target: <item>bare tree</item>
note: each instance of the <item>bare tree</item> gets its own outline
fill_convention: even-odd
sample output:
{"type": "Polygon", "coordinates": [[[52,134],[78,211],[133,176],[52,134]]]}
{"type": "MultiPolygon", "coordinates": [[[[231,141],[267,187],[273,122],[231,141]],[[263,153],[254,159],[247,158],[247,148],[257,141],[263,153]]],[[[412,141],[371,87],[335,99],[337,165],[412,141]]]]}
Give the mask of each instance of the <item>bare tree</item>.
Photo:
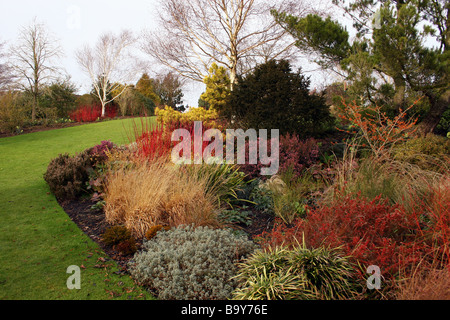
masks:
{"type": "Polygon", "coordinates": [[[184,77],[197,81],[202,81],[207,74],[212,62],[225,66],[229,71],[231,83],[235,83],[237,74],[244,74],[251,70],[258,62],[262,62],[275,58],[289,58],[294,41],[275,21],[271,14],[272,9],[298,14],[308,9],[299,1],[279,0],[275,1],[249,0],[161,0],[159,18],[163,29],[152,32],[146,32],[142,46],[143,51],[165,66],[174,70],[184,77]]]}
{"type": "Polygon", "coordinates": [[[3,61],[6,56],[4,49],[5,43],[0,43],[0,92],[1,92],[7,89],[10,85],[13,79],[11,68],[7,63],[3,61]]]}
{"type": "Polygon", "coordinates": [[[11,66],[15,76],[21,86],[32,94],[33,99],[32,110],[32,121],[36,120],[36,112],[39,102],[39,96],[41,92],[41,86],[57,78],[61,73],[61,68],[55,65],[58,59],[62,57],[63,52],[58,40],[48,31],[46,26],[35,19],[30,25],[22,28],[19,35],[18,43],[11,47],[11,66]]]}
{"type": "Polygon", "coordinates": [[[129,50],[136,41],[134,37],[130,31],[122,31],[118,36],[111,33],[106,33],[101,36],[94,47],[86,46],[82,49],[76,52],[77,61],[85,73],[89,76],[94,88],[94,90],[102,105],[102,117],[105,117],[105,106],[116,99],[126,91],[128,87],[127,83],[133,80],[136,74],[133,65],[134,61],[130,54],[129,50]]]}

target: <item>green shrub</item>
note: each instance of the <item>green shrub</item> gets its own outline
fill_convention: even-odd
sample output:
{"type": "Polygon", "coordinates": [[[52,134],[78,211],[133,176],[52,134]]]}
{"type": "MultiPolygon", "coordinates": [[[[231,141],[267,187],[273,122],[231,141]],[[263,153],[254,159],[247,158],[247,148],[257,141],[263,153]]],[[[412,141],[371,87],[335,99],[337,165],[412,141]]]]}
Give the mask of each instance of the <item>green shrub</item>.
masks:
{"type": "Polygon", "coordinates": [[[357,288],[352,276],[352,266],[345,258],[340,256],[337,250],[321,248],[309,249],[303,245],[290,249],[279,247],[256,251],[246,260],[239,264],[239,272],[236,278],[241,284],[233,293],[233,298],[241,300],[253,300],[318,299],[345,299],[350,298],[356,294],[357,288]]]}
{"type": "Polygon", "coordinates": [[[232,234],[229,230],[204,227],[181,226],[167,231],[160,231],[152,240],[144,242],[143,250],[137,253],[129,265],[130,274],[140,284],[148,287],[156,292],[159,299],[168,300],[200,300],[229,299],[236,286],[236,281],[231,279],[236,274],[237,262],[255,249],[255,244],[244,237],[238,237],[232,234]]]}
{"type": "Polygon", "coordinates": [[[394,154],[395,159],[417,165],[422,169],[440,172],[447,171],[450,152],[450,139],[436,135],[430,134],[424,137],[419,137],[409,140],[395,149],[394,154]]]}
{"type": "Polygon", "coordinates": [[[250,200],[254,203],[254,208],[259,211],[263,213],[272,214],[274,214],[274,210],[273,193],[269,188],[264,187],[264,186],[265,185],[260,182],[251,192],[249,196],[250,200]]]}
{"type": "Polygon", "coordinates": [[[217,197],[219,205],[231,208],[237,203],[243,200],[238,197],[239,192],[243,191],[248,182],[245,179],[245,174],[239,170],[239,167],[235,165],[221,164],[206,164],[206,163],[199,166],[193,166],[187,165],[186,170],[198,178],[206,179],[206,189],[205,191],[214,193],[217,197]]]}
{"type": "Polygon", "coordinates": [[[67,200],[76,198],[81,195],[86,191],[86,185],[89,180],[89,171],[91,170],[92,162],[88,152],[84,151],[73,156],[67,154],[61,154],[50,162],[46,172],[44,175],[44,179],[48,184],[52,193],[60,200],[67,200]]]}
{"type": "Polygon", "coordinates": [[[250,217],[251,211],[245,210],[248,208],[245,206],[241,209],[236,209],[222,210],[218,215],[218,219],[221,223],[225,225],[230,224],[241,224],[249,226],[252,222],[250,217]]]}
{"type": "Polygon", "coordinates": [[[233,90],[227,98],[226,104],[217,106],[220,115],[226,119],[233,119],[234,126],[244,129],[280,129],[280,134],[297,133],[300,138],[313,137],[318,137],[327,133],[334,128],[334,121],[325,102],[324,97],[310,92],[310,80],[299,71],[294,73],[289,62],[285,60],[276,61],[271,60],[263,64],[257,65],[252,72],[239,79],[233,90]]]}

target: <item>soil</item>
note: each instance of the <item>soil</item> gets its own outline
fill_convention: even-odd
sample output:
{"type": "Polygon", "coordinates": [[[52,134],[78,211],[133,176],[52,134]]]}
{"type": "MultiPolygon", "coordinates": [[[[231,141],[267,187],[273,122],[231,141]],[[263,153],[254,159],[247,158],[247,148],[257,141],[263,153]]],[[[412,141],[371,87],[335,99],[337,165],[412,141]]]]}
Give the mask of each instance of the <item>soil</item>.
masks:
{"type": "MultiPolygon", "coordinates": [[[[96,203],[89,199],[77,199],[75,200],[60,202],[60,204],[72,221],[88,236],[99,245],[104,252],[113,260],[116,261],[120,268],[120,273],[127,273],[127,263],[134,255],[124,255],[118,251],[113,247],[105,245],[102,240],[102,236],[106,229],[111,226],[106,220],[104,212],[101,210],[94,210],[90,208],[96,203]]],[[[232,225],[231,227],[248,233],[250,239],[254,239],[258,235],[265,231],[270,231],[272,228],[274,223],[274,219],[273,215],[261,213],[255,211],[251,216],[251,224],[247,226],[246,224],[232,225]]],[[[138,251],[142,244],[142,239],[136,239],[138,251]]]]}

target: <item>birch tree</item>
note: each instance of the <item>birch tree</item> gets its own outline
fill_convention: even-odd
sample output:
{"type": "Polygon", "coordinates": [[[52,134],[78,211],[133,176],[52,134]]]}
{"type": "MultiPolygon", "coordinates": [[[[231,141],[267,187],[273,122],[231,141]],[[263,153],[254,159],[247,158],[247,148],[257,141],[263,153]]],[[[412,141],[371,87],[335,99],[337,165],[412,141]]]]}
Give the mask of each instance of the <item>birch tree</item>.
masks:
{"type": "Polygon", "coordinates": [[[23,88],[31,93],[33,99],[32,108],[32,121],[36,120],[36,114],[39,104],[39,98],[42,86],[58,78],[61,74],[62,68],[57,65],[58,59],[62,57],[63,52],[58,40],[50,33],[45,25],[34,19],[31,25],[21,28],[17,44],[11,47],[10,51],[11,61],[11,67],[15,77],[23,88]]]}
{"type": "Polygon", "coordinates": [[[143,51],[160,63],[174,70],[186,78],[201,82],[208,74],[209,69],[213,63],[223,66],[229,71],[231,86],[232,88],[238,74],[244,75],[250,71],[259,63],[274,59],[285,59],[291,57],[294,42],[287,32],[276,23],[270,13],[274,9],[300,14],[308,9],[302,2],[298,1],[279,0],[270,2],[259,0],[161,0],[159,17],[161,30],[146,33],[142,45],[143,51]]]}
{"type": "Polygon", "coordinates": [[[129,50],[136,41],[134,37],[130,31],[123,31],[117,35],[110,33],[102,34],[93,48],[87,45],[76,52],[76,57],[79,64],[82,69],[89,77],[92,83],[96,97],[98,97],[102,107],[102,117],[105,116],[106,105],[121,96],[128,88],[128,83],[134,80],[135,75],[134,60],[131,56],[129,50]]]}

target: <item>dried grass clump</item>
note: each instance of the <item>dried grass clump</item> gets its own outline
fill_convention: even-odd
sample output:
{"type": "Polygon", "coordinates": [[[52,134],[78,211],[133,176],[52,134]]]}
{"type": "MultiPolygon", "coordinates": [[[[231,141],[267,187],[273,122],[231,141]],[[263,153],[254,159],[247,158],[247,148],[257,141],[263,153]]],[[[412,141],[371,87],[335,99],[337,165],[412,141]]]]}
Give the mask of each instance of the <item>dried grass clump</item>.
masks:
{"type": "Polygon", "coordinates": [[[167,161],[159,159],[149,162],[143,162],[116,168],[109,174],[105,195],[105,211],[107,223],[116,224],[124,224],[135,237],[143,238],[149,229],[156,225],[164,225],[175,227],[180,225],[213,226],[217,224],[216,216],[217,208],[216,197],[207,191],[205,179],[186,174],[176,168],[167,161]]]}
{"type": "Polygon", "coordinates": [[[395,299],[400,300],[450,300],[450,272],[446,269],[429,269],[416,273],[409,279],[399,285],[399,289],[395,299]]]}

